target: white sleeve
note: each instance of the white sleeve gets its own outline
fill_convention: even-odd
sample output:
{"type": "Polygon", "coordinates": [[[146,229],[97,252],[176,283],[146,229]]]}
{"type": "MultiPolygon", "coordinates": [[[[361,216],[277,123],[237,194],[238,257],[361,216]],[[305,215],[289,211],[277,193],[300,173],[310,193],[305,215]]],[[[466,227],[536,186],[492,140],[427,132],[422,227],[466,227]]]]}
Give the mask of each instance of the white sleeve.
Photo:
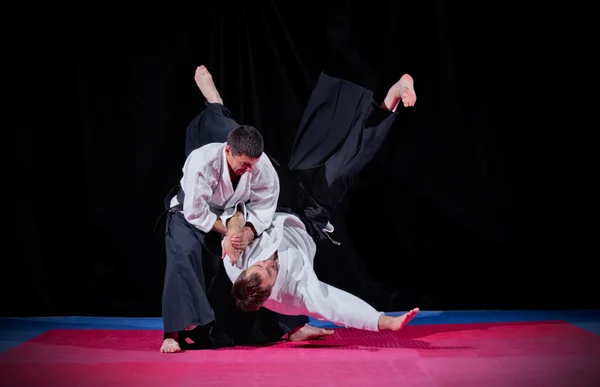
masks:
{"type": "Polygon", "coordinates": [[[211,211],[208,202],[212,195],[211,180],[215,180],[213,176],[197,166],[207,163],[205,159],[199,152],[192,152],[184,165],[183,176],[181,183],[185,196],[183,206],[183,213],[186,220],[191,224],[202,231],[208,233],[213,227],[217,219],[217,215],[211,211]]]}
{"type": "Polygon", "coordinates": [[[304,290],[304,301],[309,316],[339,325],[363,330],[378,331],[378,322],[379,318],[383,313],[376,310],[370,305],[356,296],[318,280],[316,275],[305,284],[301,285],[306,287],[304,290]]]}
{"type": "Polygon", "coordinates": [[[223,224],[227,225],[227,221],[239,210],[243,214],[244,222],[245,225],[246,221],[248,212],[245,204],[244,201],[238,201],[235,205],[234,207],[228,208],[224,210],[220,217],[221,220],[223,224]]]}
{"type": "Polygon", "coordinates": [[[256,232],[258,236],[271,225],[277,206],[279,196],[280,188],[279,178],[275,170],[269,162],[261,170],[256,177],[251,188],[250,200],[246,204],[246,222],[252,223],[256,232]]]}

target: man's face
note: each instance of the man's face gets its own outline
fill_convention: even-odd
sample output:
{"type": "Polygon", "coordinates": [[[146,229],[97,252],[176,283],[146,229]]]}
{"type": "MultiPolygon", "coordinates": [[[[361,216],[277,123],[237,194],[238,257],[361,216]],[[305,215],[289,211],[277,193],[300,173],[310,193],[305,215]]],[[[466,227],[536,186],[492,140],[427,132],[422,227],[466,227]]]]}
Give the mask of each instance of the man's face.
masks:
{"type": "Polygon", "coordinates": [[[269,286],[273,286],[277,277],[278,269],[278,265],[276,261],[272,259],[268,259],[263,261],[258,262],[251,266],[246,270],[247,277],[253,273],[257,273],[262,279],[262,287],[265,288],[269,286]]]}
{"type": "Polygon", "coordinates": [[[247,172],[250,172],[252,168],[259,160],[259,158],[252,158],[246,155],[242,155],[236,156],[233,155],[229,146],[225,146],[226,157],[227,161],[231,169],[234,171],[236,175],[240,176],[247,172]]]}

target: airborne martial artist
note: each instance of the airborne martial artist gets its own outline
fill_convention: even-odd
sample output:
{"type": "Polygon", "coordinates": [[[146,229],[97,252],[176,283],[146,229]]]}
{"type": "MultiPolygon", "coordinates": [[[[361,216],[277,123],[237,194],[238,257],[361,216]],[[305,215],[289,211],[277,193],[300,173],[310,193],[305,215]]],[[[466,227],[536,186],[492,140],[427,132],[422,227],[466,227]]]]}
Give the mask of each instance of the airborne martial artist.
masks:
{"type": "MultiPolygon", "coordinates": [[[[313,262],[316,251],[316,244],[307,231],[305,226],[298,217],[292,214],[278,212],[275,216],[272,226],[259,237],[256,242],[247,248],[235,264],[231,265],[226,263],[225,268],[233,283],[232,293],[241,309],[249,312],[258,310],[263,307],[278,313],[288,315],[307,315],[319,320],[331,322],[341,326],[371,331],[398,330],[404,327],[420,310],[416,308],[400,316],[387,316],[356,296],[320,281],[313,268],[313,262]]],[[[237,212],[230,222],[243,222],[243,212],[237,212]]]]}
{"type": "MultiPolygon", "coordinates": [[[[375,103],[372,92],[352,83],[322,74],[306,108],[288,169],[294,177],[300,200],[288,207],[285,212],[277,212],[270,228],[263,232],[240,256],[226,257],[224,266],[233,284],[232,293],[239,308],[248,311],[259,310],[263,307],[284,315],[305,315],[353,328],[375,331],[402,329],[419,311],[418,307],[397,317],[388,316],[351,294],[320,281],[313,268],[313,261],[316,251],[315,241],[329,235],[334,230],[329,221],[333,212],[354,179],[379,149],[389,128],[398,115],[396,109],[401,100],[405,108],[414,106],[416,98],[412,76],[405,74],[390,89],[382,104],[375,103]]],[[[246,219],[242,211],[238,211],[230,222],[239,228],[246,219]]]]}

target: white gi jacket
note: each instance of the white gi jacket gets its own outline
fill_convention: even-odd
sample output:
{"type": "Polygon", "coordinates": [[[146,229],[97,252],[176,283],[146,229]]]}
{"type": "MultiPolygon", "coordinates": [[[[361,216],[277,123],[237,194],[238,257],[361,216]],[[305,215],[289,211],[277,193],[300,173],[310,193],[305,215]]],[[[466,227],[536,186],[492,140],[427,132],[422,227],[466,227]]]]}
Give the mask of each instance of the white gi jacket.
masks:
{"type": "MultiPolygon", "coordinates": [[[[242,175],[234,191],[226,160],[225,149],[226,143],[211,143],[192,151],[186,160],[182,170],[183,174],[180,184],[185,194],[183,206],[183,215],[188,222],[202,231],[209,233],[218,217],[225,225],[227,219],[234,215],[237,206],[244,211],[246,221],[252,223],[258,235],[270,226],[276,209],[280,190],[279,179],[277,174],[267,155],[263,153],[258,162],[252,167],[251,171],[242,175]]],[[[171,200],[171,206],[178,205],[177,196],[171,200]]]]}
{"type": "Polygon", "coordinates": [[[313,269],[313,261],[316,251],[316,244],[306,231],[305,225],[296,216],[285,213],[276,213],[272,226],[255,239],[241,255],[237,263],[232,267],[228,256],[223,261],[227,274],[233,283],[241,272],[255,263],[270,258],[277,249],[278,254],[279,270],[272,292],[264,307],[278,313],[289,315],[305,315],[347,327],[374,331],[378,331],[378,319],[383,313],[376,310],[366,302],[351,294],[320,281],[313,269]]]}

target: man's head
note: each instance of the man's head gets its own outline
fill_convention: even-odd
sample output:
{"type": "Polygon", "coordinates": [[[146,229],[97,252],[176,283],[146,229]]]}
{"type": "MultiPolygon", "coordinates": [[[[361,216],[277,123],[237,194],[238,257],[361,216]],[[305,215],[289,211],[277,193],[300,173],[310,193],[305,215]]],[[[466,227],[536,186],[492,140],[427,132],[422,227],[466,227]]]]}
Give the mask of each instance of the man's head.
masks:
{"type": "Polygon", "coordinates": [[[246,125],[242,125],[230,131],[227,138],[227,144],[225,149],[227,162],[232,170],[239,176],[250,171],[253,165],[257,163],[263,152],[264,148],[264,144],[262,136],[258,130],[252,126],[246,125]]]}
{"type": "Polygon", "coordinates": [[[278,264],[276,260],[268,259],[256,263],[242,272],[234,283],[231,292],[236,301],[236,305],[241,309],[248,312],[259,310],[269,297],[276,280],[278,272],[278,264]]]}

